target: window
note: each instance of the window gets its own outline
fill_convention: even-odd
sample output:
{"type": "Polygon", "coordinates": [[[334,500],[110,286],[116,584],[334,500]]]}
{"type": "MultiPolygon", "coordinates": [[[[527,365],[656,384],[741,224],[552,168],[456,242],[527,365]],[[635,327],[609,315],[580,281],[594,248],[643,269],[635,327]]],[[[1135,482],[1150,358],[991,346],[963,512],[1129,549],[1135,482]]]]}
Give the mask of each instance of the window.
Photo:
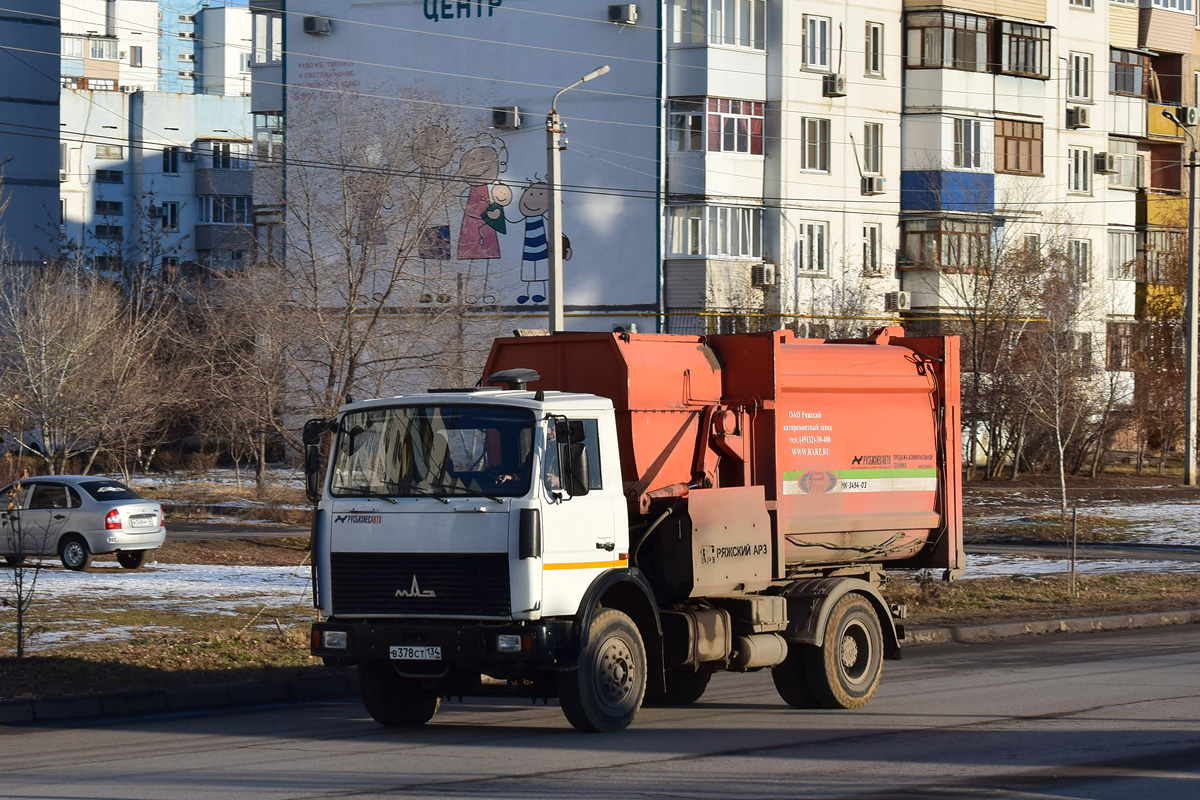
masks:
{"type": "Polygon", "coordinates": [[[129,66],[134,67],[143,67],[143,46],[130,46],[128,53],[129,57],[129,66]]]}
{"type": "Polygon", "coordinates": [[[796,263],[796,269],[798,273],[827,273],[828,267],[828,223],[811,221],[798,223],[797,228],[796,263]]]}
{"type": "Polygon", "coordinates": [[[241,270],[245,264],[247,251],[241,250],[215,249],[202,254],[202,260],[205,265],[214,270],[237,271],[241,270]]]}
{"type": "Polygon", "coordinates": [[[1108,278],[1116,280],[1135,280],[1136,252],[1136,241],[1134,232],[1120,231],[1109,231],[1108,236],[1108,278]]]}
{"type": "Polygon", "coordinates": [[[956,168],[971,169],[979,169],[982,165],[981,136],[981,122],[976,119],[965,119],[957,118],[953,120],[954,126],[954,150],[953,163],[956,168]]]}
{"type": "Polygon", "coordinates": [[[283,146],[283,115],[275,113],[254,113],[254,149],[255,157],[260,161],[278,159],[282,158],[283,146]]]}
{"type": "Polygon", "coordinates": [[[1180,259],[1180,253],[1186,253],[1186,234],[1160,230],[1158,231],[1147,231],[1145,235],[1144,262],[1145,273],[1142,277],[1144,282],[1154,285],[1168,285],[1172,283],[1173,266],[1187,259],[1180,259]]]}
{"type": "Polygon", "coordinates": [[[881,78],[884,74],[883,54],[884,42],[884,27],[881,23],[867,22],[865,33],[865,66],[864,75],[881,78]]]}
{"type": "Polygon", "coordinates": [[[179,165],[181,150],[179,147],[165,147],[162,152],[162,172],[165,174],[177,174],[179,171],[179,165]]]}
{"type": "Polygon", "coordinates": [[[238,170],[249,169],[248,146],[242,143],[220,142],[212,142],[211,164],[213,169],[238,170]]]}
{"type": "Polygon", "coordinates": [[[1069,58],[1068,98],[1075,100],[1092,100],[1092,83],[1091,79],[1092,67],[1092,58],[1090,54],[1071,52],[1069,58]]]}
{"type": "Polygon", "coordinates": [[[95,155],[97,159],[119,159],[123,158],[123,147],[119,145],[97,144],[95,155]]]}
{"type": "Polygon", "coordinates": [[[1092,152],[1090,148],[1082,148],[1070,147],[1068,151],[1068,173],[1067,190],[1072,193],[1091,194],[1092,162],[1092,152]]]}
{"type": "Polygon", "coordinates": [[[1110,93],[1140,97],[1144,95],[1143,85],[1144,67],[1144,57],[1140,54],[1132,51],[1113,49],[1110,54],[1110,93]]]}
{"type": "Polygon", "coordinates": [[[95,235],[97,239],[109,241],[121,241],[123,238],[123,228],[118,225],[113,225],[101,224],[95,226],[95,235]]]}
{"type": "Polygon", "coordinates": [[[1036,257],[1040,256],[1041,250],[1041,238],[1039,234],[1025,234],[1023,238],[1023,249],[1024,253],[1031,257],[1036,257]]]}
{"type": "Polygon", "coordinates": [[[1110,370],[1127,370],[1133,368],[1133,357],[1135,338],[1134,327],[1133,323],[1121,323],[1107,322],[1106,327],[1106,337],[1107,345],[1106,368],[1110,370]]]}
{"type": "Polygon", "coordinates": [[[116,39],[89,39],[89,57],[93,59],[116,60],[118,57],[118,44],[116,39]]]}
{"type": "Polygon", "coordinates": [[[179,228],[179,202],[168,201],[163,203],[159,206],[160,210],[161,227],[165,231],[177,231],[179,228]]]}
{"type": "Polygon", "coordinates": [[[954,272],[973,272],[986,268],[991,230],[989,222],[942,219],[908,220],[902,223],[902,246],[904,263],[910,266],[938,269],[954,272]]]}
{"type": "Polygon", "coordinates": [[[242,73],[247,73],[250,71],[251,59],[251,53],[241,53],[239,57],[239,71],[242,73]]]}
{"type": "Polygon", "coordinates": [[[978,72],[988,72],[990,62],[989,55],[990,22],[987,18],[968,14],[949,12],[919,12],[909,14],[907,18],[907,63],[909,67],[922,68],[947,68],[978,72]]]}
{"type": "Polygon", "coordinates": [[[996,156],[995,172],[1036,175],[1043,175],[1043,125],[1039,123],[1002,119],[995,120],[995,151],[996,156]]]}
{"type": "Polygon", "coordinates": [[[880,224],[868,223],[862,226],[862,264],[864,273],[871,275],[878,275],[882,273],[882,264],[881,243],[882,229],[880,224]]]}
{"type": "Polygon", "coordinates": [[[765,0],[709,0],[709,44],[726,45],[761,50],[765,49],[765,0]]]}
{"type": "Polygon", "coordinates": [[[1193,4],[1192,0],[1152,0],[1153,7],[1185,12],[1193,12],[1193,4]]]}
{"type": "Polygon", "coordinates": [[[703,44],[705,32],[705,17],[707,0],[672,0],[671,7],[672,43],[677,44],[703,44]]]}
{"type": "Polygon", "coordinates": [[[763,144],[763,104],[759,102],[709,98],[707,102],[708,108],[708,151],[713,152],[734,152],[761,155],[763,144]]]}
{"type": "Polygon", "coordinates": [[[863,173],[871,175],[878,175],[882,173],[882,147],[883,125],[880,123],[864,122],[862,153],[863,160],[862,165],[863,173]]]}
{"type": "Polygon", "coordinates": [[[118,216],[123,214],[123,202],[115,201],[95,200],[95,213],[99,216],[118,216]]]}
{"type": "Polygon", "coordinates": [[[675,256],[700,256],[734,258],[762,258],[761,225],[761,208],[723,206],[676,206],[669,209],[669,252],[675,256]]]}
{"type": "Polygon", "coordinates": [[[1003,73],[1042,78],[1049,78],[1050,56],[1050,28],[1022,23],[1000,21],[1002,61],[1001,69],[1003,73]]]}
{"type": "Polygon", "coordinates": [[[1138,156],[1136,143],[1130,140],[1110,139],[1108,145],[1108,152],[1115,157],[1117,172],[1109,177],[1108,188],[1136,189],[1141,187],[1142,156],[1138,156]]]}
{"type": "Polygon", "coordinates": [[[804,15],[803,30],[803,62],[805,67],[825,71],[829,71],[830,29],[830,18],[808,15],[804,15]]]}
{"type": "Polygon", "coordinates": [[[1092,9],[1092,0],[1069,0],[1068,5],[1072,7],[1084,9],[1092,9]]]}
{"type": "Polygon", "coordinates": [[[282,14],[278,12],[256,12],[253,16],[253,59],[255,64],[264,64],[282,61],[282,46],[283,24],[282,14]]]}
{"type": "Polygon", "coordinates": [[[61,39],[61,55],[65,58],[83,58],[85,41],[82,37],[78,36],[63,35],[61,39]]]}
{"type": "Polygon", "coordinates": [[[691,151],[699,151],[704,149],[705,116],[703,100],[676,100],[670,102],[669,123],[669,149],[674,152],[691,151]]]}
{"type": "Polygon", "coordinates": [[[801,118],[802,143],[800,169],[810,171],[828,172],[830,161],[830,123],[829,119],[813,118],[801,118]]]}
{"type": "Polygon", "coordinates": [[[59,142],[59,178],[60,182],[65,182],[69,176],[70,150],[69,145],[64,142],[59,142]]]}
{"type": "Polygon", "coordinates": [[[199,198],[199,222],[206,224],[249,224],[251,220],[251,198],[247,196],[230,196],[208,195],[199,198]]]}
{"type": "Polygon", "coordinates": [[[1080,284],[1089,284],[1091,279],[1091,241],[1086,239],[1069,239],[1068,244],[1068,255],[1074,274],[1075,281],[1080,284]]]}
{"type": "Polygon", "coordinates": [[[122,184],[124,181],[124,172],[121,170],[107,170],[101,169],[96,171],[95,179],[97,183],[114,184],[122,184]]]}

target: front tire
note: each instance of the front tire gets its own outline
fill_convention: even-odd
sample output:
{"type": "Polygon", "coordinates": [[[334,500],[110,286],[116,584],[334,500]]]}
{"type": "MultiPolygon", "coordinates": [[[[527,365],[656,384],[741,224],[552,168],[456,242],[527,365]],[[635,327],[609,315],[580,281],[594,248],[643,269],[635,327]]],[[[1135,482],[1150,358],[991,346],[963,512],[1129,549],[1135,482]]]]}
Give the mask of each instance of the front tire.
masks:
{"type": "Polygon", "coordinates": [[[137,569],[142,567],[145,563],[150,552],[149,550],[135,550],[133,551],[118,551],[116,555],[119,563],[122,568],[129,569],[137,569]]]}
{"type": "Polygon", "coordinates": [[[851,593],[844,596],[835,605],[826,624],[823,646],[808,648],[805,652],[809,684],[820,707],[849,709],[863,707],[871,698],[879,685],[882,669],[883,641],[879,619],[869,601],[861,595],[851,593]]]}
{"type": "Polygon", "coordinates": [[[439,709],[441,698],[436,692],[422,688],[418,680],[400,676],[390,662],[379,660],[368,660],[358,663],[358,673],[361,698],[368,713],[379,724],[388,727],[404,728],[419,727],[429,721],[439,709]]]}
{"type": "Polygon", "coordinates": [[[627,615],[615,609],[600,609],[592,619],[587,643],[580,655],[577,669],[558,673],[558,692],[564,714],[573,727],[582,732],[614,732],[628,728],[641,706],[645,693],[647,664],[644,645],[639,631],[627,615]]]}
{"type": "Polygon", "coordinates": [[[89,566],[92,555],[85,540],[77,534],[70,534],[62,539],[59,545],[59,556],[63,566],[68,570],[79,571],[85,570],[89,566]]]}

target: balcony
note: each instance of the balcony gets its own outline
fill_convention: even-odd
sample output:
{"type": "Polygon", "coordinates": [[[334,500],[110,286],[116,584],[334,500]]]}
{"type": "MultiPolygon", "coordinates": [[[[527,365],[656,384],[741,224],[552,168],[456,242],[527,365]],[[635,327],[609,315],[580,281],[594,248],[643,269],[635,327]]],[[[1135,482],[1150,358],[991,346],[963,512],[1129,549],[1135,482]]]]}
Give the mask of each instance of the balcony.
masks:
{"type": "Polygon", "coordinates": [[[1184,132],[1172,121],[1163,116],[1164,111],[1175,113],[1180,104],[1166,104],[1150,102],[1147,106],[1147,133],[1151,136],[1168,137],[1183,140],[1185,136],[1184,132]]]}
{"type": "Polygon", "coordinates": [[[1185,196],[1147,192],[1143,190],[1139,192],[1136,207],[1136,225],[1141,226],[1168,227],[1181,228],[1186,227],[1188,202],[1185,196]]]}
{"type": "Polygon", "coordinates": [[[1140,320],[1149,317],[1178,318],[1182,316],[1183,310],[1183,295],[1176,287],[1143,283],[1139,283],[1136,288],[1135,313],[1140,320]]]}

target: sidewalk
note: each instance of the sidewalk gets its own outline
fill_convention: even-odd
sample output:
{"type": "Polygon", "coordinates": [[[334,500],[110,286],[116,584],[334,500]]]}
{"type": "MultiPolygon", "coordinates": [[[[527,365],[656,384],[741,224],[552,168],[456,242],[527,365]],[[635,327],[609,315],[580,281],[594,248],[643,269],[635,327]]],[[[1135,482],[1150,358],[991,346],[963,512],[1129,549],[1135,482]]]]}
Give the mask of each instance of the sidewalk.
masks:
{"type": "MultiPolygon", "coordinates": [[[[355,670],[346,668],[314,668],[314,674],[285,680],[206,685],[147,691],[37,699],[0,701],[0,725],[121,717],[147,714],[214,710],[283,703],[349,699],[358,696],[355,670]]],[[[1175,611],[940,627],[916,626],[906,628],[905,647],[952,643],[978,643],[1022,636],[1044,635],[1063,632],[1079,633],[1200,623],[1200,608],[1175,611]]]]}

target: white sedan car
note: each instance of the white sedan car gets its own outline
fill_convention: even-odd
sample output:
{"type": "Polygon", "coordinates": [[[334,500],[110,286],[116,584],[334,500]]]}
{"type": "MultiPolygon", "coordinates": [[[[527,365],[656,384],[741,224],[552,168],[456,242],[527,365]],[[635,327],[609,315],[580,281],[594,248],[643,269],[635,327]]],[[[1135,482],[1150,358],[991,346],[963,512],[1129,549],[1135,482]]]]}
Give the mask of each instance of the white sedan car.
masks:
{"type": "Polygon", "coordinates": [[[0,489],[0,553],[10,565],[21,564],[26,557],[57,554],[67,569],[84,570],[94,554],[115,553],[121,566],[130,569],[142,567],[150,551],[162,546],[165,540],[164,514],[160,503],[144,499],[124,484],[107,478],[83,476],[45,476],[25,479],[0,489]]]}

